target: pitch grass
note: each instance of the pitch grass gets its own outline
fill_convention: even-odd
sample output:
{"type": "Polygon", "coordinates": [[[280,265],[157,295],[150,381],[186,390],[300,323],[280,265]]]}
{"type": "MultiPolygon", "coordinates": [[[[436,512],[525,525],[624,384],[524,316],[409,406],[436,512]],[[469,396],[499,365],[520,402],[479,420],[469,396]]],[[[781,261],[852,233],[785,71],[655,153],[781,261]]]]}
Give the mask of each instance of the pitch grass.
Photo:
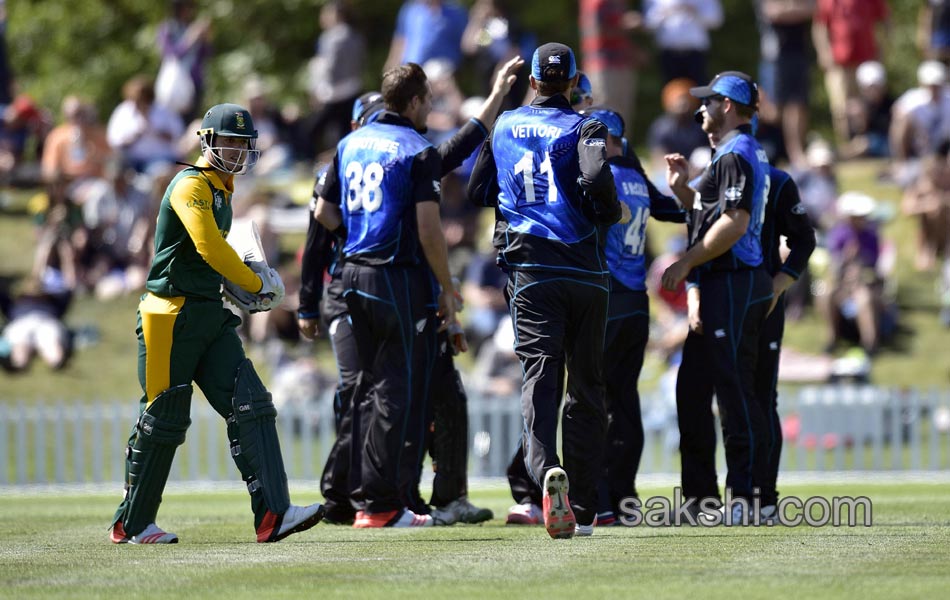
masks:
{"type": "MultiPolygon", "coordinates": [[[[792,486],[782,492],[799,496],[868,496],[874,502],[872,527],[650,528],[599,528],[592,538],[553,541],[538,527],[505,527],[500,517],[484,525],[410,531],[400,530],[361,531],[324,524],[274,545],[253,544],[247,498],[239,491],[166,494],[159,522],[180,535],[182,542],[174,546],[115,546],[106,541],[106,526],[118,499],[114,494],[50,495],[0,495],[0,598],[92,598],[96,597],[207,598],[345,597],[352,598],[713,598],[910,598],[943,597],[950,584],[950,484],[867,484],[792,486]]],[[[473,492],[473,501],[491,507],[502,518],[510,502],[505,489],[473,492]]],[[[296,502],[315,501],[315,493],[296,493],[296,502]]],[[[668,489],[643,489],[644,496],[670,493],[668,489]]]]}

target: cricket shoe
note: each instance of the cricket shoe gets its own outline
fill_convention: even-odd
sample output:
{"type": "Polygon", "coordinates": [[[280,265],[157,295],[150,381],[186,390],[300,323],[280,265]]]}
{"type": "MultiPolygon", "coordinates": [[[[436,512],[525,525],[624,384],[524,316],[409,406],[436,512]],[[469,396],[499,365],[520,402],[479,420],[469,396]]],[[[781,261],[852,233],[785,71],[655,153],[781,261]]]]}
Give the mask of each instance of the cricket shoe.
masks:
{"type": "Polygon", "coordinates": [[[471,504],[466,495],[464,495],[440,508],[438,507],[433,510],[431,514],[435,525],[440,526],[446,526],[451,525],[457,522],[471,524],[477,524],[494,518],[491,510],[477,507],[471,504]]]}
{"type": "Polygon", "coordinates": [[[364,511],[358,511],[353,526],[355,528],[381,528],[385,527],[402,528],[431,527],[434,523],[432,516],[417,514],[407,508],[377,513],[368,513],[364,511]]]}
{"type": "Polygon", "coordinates": [[[612,511],[603,511],[598,513],[597,513],[594,524],[598,526],[611,526],[617,524],[617,519],[615,513],[612,511]]]}
{"type": "Polygon", "coordinates": [[[544,523],[544,515],[541,507],[533,503],[527,503],[517,504],[509,508],[506,521],[506,525],[538,525],[544,523]]]}
{"type": "Polygon", "coordinates": [[[567,539],[575,536],[576,520],[568,498],[569,484],[566,472],[561,467],[553,467],[547,471],[544,477],[542,507],[544,518],[545,527],[549,535],[555,539],[567,539]]]}
{"type": "Polygon", "coordinates": [[[120,519],[114,526],[110,535],[110,539],[113,543],[118,544],[130,543],[133,544],[175,544],[179,541],[178,536],[172,533],[166,532],[153,523],[149,524],[143,531],[138,534],[130,536],[126,534],[122,523],[120,519]]]}
{"type": "Polygon", "coordinates": [[[268,510],[261,523],[257,528],[257,543],[264,543],[277,542],[292,534],[304,531],[312,527],[321,521],[326,511],[321,504],[317,503],[304,507],[291,505],[285,513],[279,516],[268,510]]]}

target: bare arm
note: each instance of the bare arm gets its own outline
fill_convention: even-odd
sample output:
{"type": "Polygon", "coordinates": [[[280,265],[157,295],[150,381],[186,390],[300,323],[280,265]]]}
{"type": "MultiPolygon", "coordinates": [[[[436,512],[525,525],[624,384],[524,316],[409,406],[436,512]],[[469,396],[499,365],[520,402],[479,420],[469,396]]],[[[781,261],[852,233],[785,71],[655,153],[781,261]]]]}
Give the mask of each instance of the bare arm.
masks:
{"type": "Polygon", "coordinates": [[[321,196],[318,199],[314,215],[318,222],[322,225],[329,231],[335,231],[342,223],[342,214],[339,206],[327,200],[321,196]]]}
{"type": "Polygon", "coordinates": [[[696,243],[683,257],[668,268],[663,274],[662,282],[665,289],[672,291],[683,281],[692,269],[712,260],[728,251],[746,232],[750,219],[749,212],[739,209],[725,211],[710,228],[703,238],[696,243]]]}

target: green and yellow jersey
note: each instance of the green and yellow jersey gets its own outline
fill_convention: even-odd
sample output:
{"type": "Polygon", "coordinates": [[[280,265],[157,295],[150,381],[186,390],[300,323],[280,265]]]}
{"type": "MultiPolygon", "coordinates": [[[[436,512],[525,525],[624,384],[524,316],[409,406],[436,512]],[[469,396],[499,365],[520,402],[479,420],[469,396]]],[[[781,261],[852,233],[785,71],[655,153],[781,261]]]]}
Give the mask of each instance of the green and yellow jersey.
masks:
{"type": "MultiPolygon", "coordinates": [[[[261,279],[248,267],[226,241],[233,217],[231,202],[233,186],[229,180],[227,186],[213,169],[203,170],[189,167],[177,174],[168,187],[158,212],[154,247],[155,251],[146,286],[148,291],[160,297],[187,297],[218,300],[223,276],[250,292],[258,292],[262,285],[261,279]]],[[[202,156],[197,163],[198,167],[208,168],[209,164],[202,156]]]]}

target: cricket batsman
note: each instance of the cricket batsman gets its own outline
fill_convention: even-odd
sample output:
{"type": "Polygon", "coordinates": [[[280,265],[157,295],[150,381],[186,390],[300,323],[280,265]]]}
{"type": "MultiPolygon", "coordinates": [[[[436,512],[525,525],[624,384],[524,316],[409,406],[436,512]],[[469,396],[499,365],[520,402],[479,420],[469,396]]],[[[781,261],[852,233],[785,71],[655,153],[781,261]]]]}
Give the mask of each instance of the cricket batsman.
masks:
{"type": "Polygon", "coordinates": [[[176,175],[167,188],[157,216],[153,260],[138,311],[138,375],[143,392],[140,415],[130,435],[126,456],[125,496],[113,517],[110,538],[115,544],[178,543],[178,537],[156,526],[156,516],[177,447],[185,441],[194,381],[226,423],[230,452],[250,493],[257,542],[274,542],[319,523],[324,513],[322,505],[292,506],[275,424],[276,411],[269,393],[246,356],[235,329],[242,320],[222,305],[222,294],[247,312],[265,311],[280,304],[285,292],[279,274],[264,261],[245,261],[226,240],[232,221],[233,176],[248,172],[257,161],[256,134],[249,111],[235,104],[218,104],[206,111],[199,132],[202,158],[176,175]]]}

